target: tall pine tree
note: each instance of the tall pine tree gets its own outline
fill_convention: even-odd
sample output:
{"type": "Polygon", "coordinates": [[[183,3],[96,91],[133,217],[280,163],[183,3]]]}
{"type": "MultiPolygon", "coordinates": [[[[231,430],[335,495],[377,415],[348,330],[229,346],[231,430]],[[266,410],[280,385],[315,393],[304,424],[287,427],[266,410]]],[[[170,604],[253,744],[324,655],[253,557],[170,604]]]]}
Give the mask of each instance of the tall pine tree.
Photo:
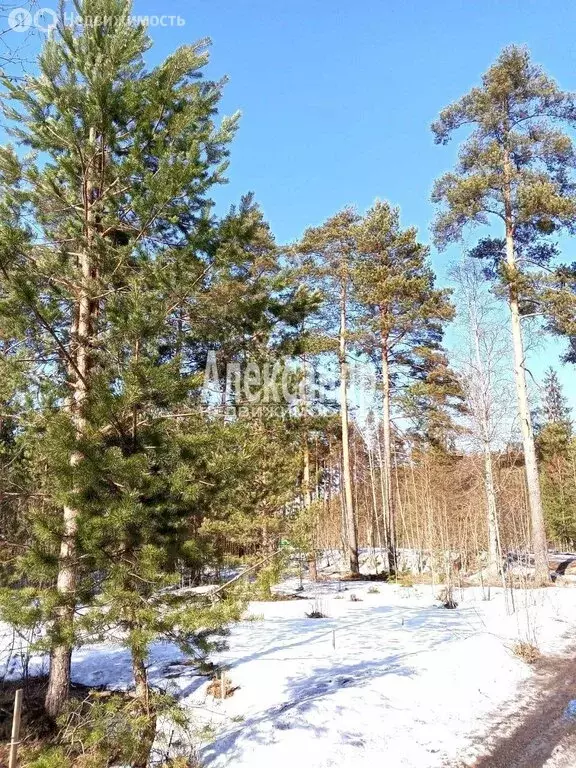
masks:
{"type": "Polygon", "coordinates": [[[350,439],[349,396],[349,350],[352,327],[352,271],[357,252],[356,226],[360,217],[352,208],[346,208],[330,218],[320,226],[307,229],[302,238],[294,247],[298,253],[305,256],[305,271],[308,281],[321,293],[323,300],[322,313],[325,319],[326,336],[332,336],[332,348],[337,354],[340,383],[340,409],[342,453],[343,524],[342,538],[346,545],[348,565],[352,574],[359,574],[357,531],[352,482],[350,439]]]}
{"type": "Polygon", "coordinates": [[[555,254],[555,248],[546,238],[574,221],[576,206],[573,171],[576,166],[576,155],[572,140],[559,126],[576,119],[576,106],[573,96],[564,92],[531,60],[527,50],[513,46],[505,49],[483,77],[482,84],[442,111],[432,128],[437,143],[445,144],[460,127],[470,127],[473,131],[461,147],[456,169],[436,181],[432,199],[439,207],[434,229],[437,244],[441,249],[452,242],[461,240],[463,231],[468,226],[489,225],[494,218],[502,229],[502,235],[481,239],[471,255],[487,259],[489,273],[500,282],[507,296],[511,316],[515,378],[523,443],[537,581],[548,582],[547,548],[533,429],[528,396],[522,316],[532,310],[534,285],[530,277],[530,267],[547,265],[555,254]]]}
{"type": "MultiPolygon", "coordinates": [[[[382,466],[384,490],[384,517],[389,548],[389,563],[391,571],[396,571],[395,516],[392,486],[393,434],[392,425],[392,403],[417,383],[422,393],[430,386],[444,360],[441,349],[443,325],[453,317],[453,308],[449,299],[449,290],[435,288],[435,275],[427,262],[428,249],[418,241],[416,229],[401,229],[399,210],[384,202],[377,202],[362,218],[356,229],[359,256],[353,271],[354,293],[361,317],[362,347],[374,361],[380,372],[382,396],[382,466]]],[[[454,394],[458,393],[457,383],[453,379],[454,394]]]]}
{"type": "MultiPolygon", "coordinates": [[[[76,604],[84,592],[84,567],[101,543],[102,527],[114,530],[129,563],[132,557],[151,570],[158,559],[145,541],[159,522],[140,522],[145,499],[167,493],[153,486],[164,461],[175,462],[162,411],[170,412],[187,394],[177,360],[159,343],[168,317],[176,313],[181,300],[174,282],[179,270],[201,271],[198,261],[210,229],[208,190],[222,180],[235,119],[216,125],[214,116],[223,85],[202,79],[206,42],[183,47],[150,72],[145,69],[142,57],[150,44],[143,28],[130,23],[131,5],[123,0],[76,2],[77,14],[102,20],[78,29],[59,26],[40,53],[38,74],[16,83],[4,80],[11,101],[6,111],[14,138],[31,152],[26,155],[4,146],[0,154],[2,229],[0,233],[0,273],[3,283],[2,326],[9,325],[34,361],[31,397],[41,431],[35,435],[50,472],[44,488],[52,518],[36,522],[37,545],[21,563],[22,572],[51,573],[51,548],[59,539],[55,587],[37,594],[49,620],[50,676],[46,702],[48,715],[57,716],[67,696],[76,604]]],[[[128,591],[129,575],[118,573],[113,582],[128,591]]],[[[135,662],[141,671],[142,656],[135,641],[135,662]]]]}

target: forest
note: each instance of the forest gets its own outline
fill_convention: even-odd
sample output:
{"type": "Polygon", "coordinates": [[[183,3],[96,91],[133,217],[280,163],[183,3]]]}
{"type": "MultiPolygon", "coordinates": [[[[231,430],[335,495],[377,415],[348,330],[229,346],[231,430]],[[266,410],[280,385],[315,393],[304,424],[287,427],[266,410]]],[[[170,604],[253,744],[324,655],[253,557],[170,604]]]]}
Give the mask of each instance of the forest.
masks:
{"type": "Polygon", "coordinates": [[[76,0],[75,11],[86,23],[70,26],[61,16],[24,76],[3,65],[1,104],[5,140],[0,148],[0,612],[3,668],[0,696],[7,745],[15,688],[25,688],[25,734],[18,765],[34,768],[88,768],[204,765],[198,756],[157,755],[158,731],[168,720],[182,732],[196,726],[171,690],[151,678],[150,657],[158,643],[170,643],[227,695],[225,677],[212,662],[234,625],[245,622],[249,602],[272,600],[285,576],[321,584],[336,561],[347,584],[370,578],[373,587],[424,583],[443,588],[448,606],[468,583],[507,593],[534,590],[552,585],[557,563],[576,549],[576,445],[570,401],[558,375],[576,365],[576,265],[566,244],[576,228],[576,95],[561,88],[522,45],[507,45],[460,99],[438,108],[430,133],[439,155],[456,145],[457,158],[436,181],[430,198],[436,214],[431,235],[404,219],[393,185],[366,210],[347,204],[320,222],[302,221],[300,238],[280,243],[251,189],[224,213],[212,200],[227,179],[241,116],[221,113],[226,81],[208,77],[209,40],[201,39],[176,49],[156,67],[145,64],[152,40],[128,0],[76,0]],[[132,681],[121,692],[76,681],[73,660],[87,646],[112,642],[127,650],[132,681]],[[563,347],[543,378],[533,374],[528,362],[552,338],[563,347]],[[462,257],[449,265],[449,285],[435,275],[430,254],[456,244],[462,257]]]}

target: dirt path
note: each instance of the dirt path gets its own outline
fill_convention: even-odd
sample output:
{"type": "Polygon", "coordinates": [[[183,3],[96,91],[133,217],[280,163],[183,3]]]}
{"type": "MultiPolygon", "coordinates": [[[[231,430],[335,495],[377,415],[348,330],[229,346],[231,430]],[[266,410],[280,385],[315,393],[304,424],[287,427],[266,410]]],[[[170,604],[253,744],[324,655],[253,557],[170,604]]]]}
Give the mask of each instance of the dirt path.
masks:
{"type": "Polygon", "coordinates": [[[479,758],[472,764],[474,768],[576,768],[576,708],[573,717],[567,716],[566,711],[570,702],[576,699],[576,648],[572,648],[568,656],[543,658],[537,665],[536,679],[531,681],[528,698],[518,711],[516,722],[504,721],[494,728],[484,743],[491,745],[490,754],[479,758]]]}

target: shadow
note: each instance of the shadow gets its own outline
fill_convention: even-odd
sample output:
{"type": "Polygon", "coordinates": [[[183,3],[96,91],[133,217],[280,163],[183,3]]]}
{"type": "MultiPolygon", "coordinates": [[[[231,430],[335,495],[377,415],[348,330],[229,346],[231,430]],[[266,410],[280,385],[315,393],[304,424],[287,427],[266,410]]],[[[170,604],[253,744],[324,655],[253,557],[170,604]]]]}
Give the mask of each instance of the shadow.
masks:
{"type": "MultiPolygon", "coordinates": [[[[513,731],[502,736],[507,723],[499,723],[488,738],[491,743],[490,753],[479,758],[475,763],[475,768],[543,768],[551,757],[557,746],[567,738],[576,734],[576,722],[569,714],[569,705],[576,690],[576,669],[573,656],[576,649],[572,649],[571,658],[543,658],[537,666],[537,679],[527,684],[529,699],[520,712],[515,708],[514,714],[522,718],[513,731]]],[[[571,762],[563,762],[562,765],[574,765],[574,753],[571,762]]]]}
{"type": "Polygon", "coordinates": [[[229,670],[251,663],[271,662],[275,664],[299,662],[300,671],[291,672],[283,679],[282,702],[271,708],[266,707],[219,735],[201,750],[202,765],[236,765],[257,746],[276,742],[279,731],[304,730],[315,739],[326,736],[332,725],[331,721],[341,712],[343,727],[338,726],[338,740],[347,747],[362,749],[364,744],[361,734],[354,730],[354,717],[349,724],[348,707],[339,705],[337,698],[329,702],[329,710],[323,707],[344,689],[349,689],[355,698],[363,697],[361,690],[367,683],[377,683],[370,693],[384,707],[389,707],[385,685],[378,687],[377,680],[391,677],[414,680],[422,672],[411,661],[417,657],[482,630],[480,620],[472,607],[449,611],[434,607],[408,607],[393,605],[367,606],[357,610],[354,619],[349,616],[319,620],[279,619],[265,620],[258,630],[259,637],[251,636],[252,644],[257,650],[230,660],[229,670]],[[291,651],[324,641],[324,654],[311,653],[294,656],[291,651]],[[343,654],[327,645],[334,631],[343,644],[343,654]],[[264,647],[259,646],[264,638],[272,638],[264,647]],[[313,712],[318,715],[323,722],[314,722],[313,712]],[[299,639],[290,641],[295,632],[299,639]],[[365,625],[370,625],[369,632],[364,632],[365,625]],[[351,661],[350,654],[360,657],[351,661]]]}

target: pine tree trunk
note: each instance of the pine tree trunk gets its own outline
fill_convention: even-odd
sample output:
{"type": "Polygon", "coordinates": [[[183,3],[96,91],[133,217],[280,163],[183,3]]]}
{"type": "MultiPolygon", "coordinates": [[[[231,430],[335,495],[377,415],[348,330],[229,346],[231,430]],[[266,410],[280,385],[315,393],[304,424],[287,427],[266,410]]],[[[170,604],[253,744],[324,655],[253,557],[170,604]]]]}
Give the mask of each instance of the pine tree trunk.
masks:
{"type": "Polygon", "coordinates": [[[383,464],[384,512],[387,530],[389,571],[392,576],[397,573],[397,561],[395,519],[392,494],[392,480],[391,476],[392,456],[391,421],[390,386],[390,375],[387,349],[383,339],[381,353],[383,397],[383,464]]]}
{"type": "Polygon", "coordinates": [[[535,580],[539,583],[547,584],[550,578],[547,555],[547,544],[534,436],[528,398],[524,359],[525,359],[518,301],[511,289],[510,304],[512,320],[515,378],[524,450],[526,478],[532,530],[532,544],[535,563],[535,580]]]}
{"type": "Polygon", "coordinates": [[[140,734],[140,742],[137,753],[134,756],[131,763],[132,768],[147,768],[150,755],[154,742],[156,734],[156,715],[150,701],[150,694],[148,682],[147,671],[143,659],[138,655],[133,652],[132,659],[133,674],[135,683],[135,699],[139,710],[146,719],[146,723],[140,734]]]}
{"type": "Polygon", "coordinates": [[[73,630],[76,584],[76,545],[77,519],[76,510],[65,506],[63,515],[64,519],[64,531],[61,543],[57,584],[57,589],[61,603],[56,612],[53,629],[59,638],[59,643],[52,648],[50,656],[50,671],[47,691],[45,699],[45,711],[50,718],[55,719],[60,714],[69,694],[72,646],[70,639],[73,630]]]}
{"type": "MultiPolygon", "coordinates": [[[[77,570],[77,556],[76,547],[78,510],[70,506],[65,506],[63,510],[63,530],[60,548],[57,581],[57,589],[60,604],[56,610],[52,630],[59,641],[51,650],[49,679],[45,702],[45,710],[48,716],[54,719],[59,715],[68,697],[70,682],[70,672],[76,602],[77,570]]],[[[79,302],[76,339],[75,370],[72,374],[75,381],[70,411],[78,440],[83,435],[86,425],[84,415],[85,401],[87,396],[88,354],[87,346],[90,338],[91,306],[86,285],[79,302]]],[[[70,458],[70,466],[74,469],[84,459],[80,451],[74,451],[70,458]]],[[[83,275],[88,268],[89,258],[85,256],[82,266],[83,275]]]]}
{"type": "Polygon", "coordinates": [[[340,307],[339,352],[340,382],[340,402],[342,437],[342,455],[344,502],[343,507],[345,523],[344,537],[346,542],[349,567],[351,574],[359,574],[359,565],[356,526],[355,524],[350,460],[348,411],[347,398],[347,372],[346,349],[346,288],[342,287],[340,307]]]}
{"type": "Polygon", "coordinates": [[[506,183],[504,196],[506,225],[506,258],[510,281],[509,296],[509,304],[512,322],[512,338],[514,358],[514,372],[523,442],[527,488],[532,530],[532,544],[535,563],[535,582],[543,584],[549,583],[550,578],[547,555],[547,543],[535,444],[526,381],[525,354],[517,289],[515,284],[518,271],[515,254],[511,199],[510,168],[510,159],[506,152],[504,170],[506,183]]]}
{"type": "Polygon", "coordinates": [[[375,478],[375,461],[372,449],[369,446],[368,451],[369,472],[372,500],[373,518],[376,530],[376,540],[375,544],[381,552],[383,543],[380,526],[380,521],[378,513],[378,509],[375,478]]]}
{"type": "Polygon", "coordinates": [[[303,489],[304,505],[307,510],[311,508],[312,501],[310,481],[310,459],[308,441],[305,437],[303,456],[303,489]]]}
{"type": "MultiPolygon", "coordinates": [[[[57,590],[60,603],[55,612],[52,630],[58,641],[51,651],[48,687],[45,699],[45,710],[48,716],[54,719],[60,714],[69,694],[77,580],[77,544],[78,510],[71,506],[65,506],[63,510],[63,528],[58,562],[57,590]]],[[[82,439],[86,429],[85,409],[88,393],[90,350],[92,344],[93,319],[96,309],[91,294],[91,283],[93,276],[90,246],[94,231],[93,213],[92,209],[95,191],[92,181],[94,169],[87,169],[84,185],[86,247],[80,255],[78,264],[80,275],[78,294],[71,326],[71,341],[69,350],[68,373],[73,390],[69,405],[70,416],[78,442],[82,439]]],[[[73,471],[84,458],[80,451],[74,450],[70,457],[70,465],[73,471]]],[[[91,129],[90,145],[96,154],[95,134],[91,129]]]]}

